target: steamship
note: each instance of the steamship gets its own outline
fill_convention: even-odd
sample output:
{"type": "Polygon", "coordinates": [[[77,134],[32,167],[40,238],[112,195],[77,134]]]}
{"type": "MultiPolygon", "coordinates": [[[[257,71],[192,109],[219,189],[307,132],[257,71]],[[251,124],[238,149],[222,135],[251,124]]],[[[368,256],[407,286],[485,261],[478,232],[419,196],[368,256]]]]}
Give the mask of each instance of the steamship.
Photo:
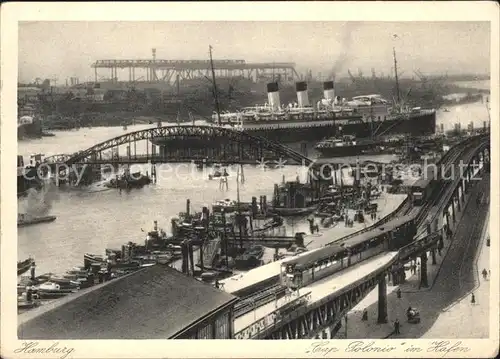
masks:
{"type": "Polygon", "coordinates": [[[306,82],[296,82],[297,102],[284,107],[280,102],[278,83],[271,83],[267,84],[268,102],[262,106],[246,107],[240,111],[229,113],[213,114],[212,122],[221,126],[229,127],[246,132],[254,136],[260,136],[272,141],[284,143],[310,142],[314,143],[328,138],[349,135],[361,138],[388,136],[399,134],[404,134],[414,136],[422,136],[434,134],[436,130],[436,113],[434,109],[423,109],[419,107],[410,108],[399,104],[392,105],[380,95],[375,94],[352,97],[351,101],[335,95],[334,81],[323,82],[324,97],[313,106],[309,101],[306,82]]]}
{"type": "Polygon", "coordinates": [[[37,116],[33,107],[28,105],[23,106],[18,106],[18,113],[19,115],[17,127],[18,139],[38,138],[42,138],[42,125],[41,121],[37,116]]]}

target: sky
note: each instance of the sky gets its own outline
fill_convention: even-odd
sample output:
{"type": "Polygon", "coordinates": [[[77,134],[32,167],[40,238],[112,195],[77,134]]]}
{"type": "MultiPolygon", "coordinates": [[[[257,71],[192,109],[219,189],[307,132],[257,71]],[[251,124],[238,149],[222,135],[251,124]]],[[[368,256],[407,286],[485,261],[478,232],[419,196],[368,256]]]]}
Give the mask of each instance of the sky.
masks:
{"type": "MultiPolygon", "coordinates": [[[[157,58],[170,60],[183,59],[208,59],[208,46],[213,45],[213,59],[240,59],[250,62],[295,62],[298,73],[311,69],[315,75],[320,71],[325,77],[334,73],[340,77],[346,77],[348,68],[355,74],[360,69],[369,76],[373,67],[377,73],[391,74],[393,65],[392,48],[397,49],[398,69],[405,76],[413,76],[413,71],[418,70],[425,74],[452,74],[461,73],[490,74],[490,24],[486,22],[294,22],[287,21],[263,22],[242,21],[238,22],[87,22],[51,22],[19,22],[18,74],[20,82],[29,82],[37,78],[58,78],[59,83],[70,77],[78,77],[81,82],[94,79],[94,70],[89,66],[99,59],[151,59],[151,48],[156,48],[157,58]]],[[[110,77],[109,71],[99,70],[99,76],[110,77]]],[[[124,72],[119,77],[128,78],[128,73],[124,72]]]]}

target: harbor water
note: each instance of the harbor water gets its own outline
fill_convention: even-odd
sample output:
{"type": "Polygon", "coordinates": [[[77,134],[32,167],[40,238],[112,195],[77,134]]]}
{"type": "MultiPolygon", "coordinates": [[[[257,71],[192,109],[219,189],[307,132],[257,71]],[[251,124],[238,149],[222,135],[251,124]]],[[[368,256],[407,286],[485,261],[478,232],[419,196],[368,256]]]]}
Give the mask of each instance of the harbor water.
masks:
{"type": "MultiPolygon", "coordinates": [[[[143,243],[147,231],[151,230],[155,220],[169,233],[170,219],[186,209],[186,199],[191,199],[191,210],[200,211],[202,206],[209,206],[217,200],[236,199],[236,166],[229,169],[228,189],[222,188],[219,179],[208,180],[209,170],[199,170],[192,164],[172,164],[158,171],[158,183],[129,191],[107,190],[102,192],[97,186],[86,188],[50,188],[44,195],[32,194],[18,200],[18,212],[46,213],[58,217],[54,222],[18,228],[18,261],[31,256],[35,258],[39,275],[46,272],[60,273],[74,266],[82,265],[84,253],[104,254],[105,248],[119,248],[128,241],[143,243]]],[[[18,142],[18,154],[24,156],[25,162],[29,162],[29,156],[39,152],[47,156],[64,153],[70,154],[90,147],[98,143],[126,133],[152,127],[156,125],[129,126],[127,130],[117,127],[82,128],[78,130],[55,132],[56,136],[18,142]]],[[[304,182],[308,168],[295,166],[273,169],[264,169],[259,166],[244,165],[243,170],[245,182],[240,185],[240,199],[248,203],[252,196],[266,195],[270,202],[274,184],[282,181],[283,175],[288,180],[299,178],[304,182]]],[[[460,122],[463,129],[469,122],[473,120],[475,128],[482,127],[488,116],[484,102],[448,107],[449,112],[438,111],[438,126],[443,122],[445,130],[453,128],[454,123],[460,122]]],[[[305,220],[300,223],[288,222],[287,235],[300,231],[307,231],[308,225],[305,220]]],[[[147,165],[137,166],[131,170],[151,171],[147,165]]],[[[145,143],[137,143],[137,154],[144,151],[145,143]]],[[[120,147],[120,153],[125,154],[127,149],[120,147]]]]}

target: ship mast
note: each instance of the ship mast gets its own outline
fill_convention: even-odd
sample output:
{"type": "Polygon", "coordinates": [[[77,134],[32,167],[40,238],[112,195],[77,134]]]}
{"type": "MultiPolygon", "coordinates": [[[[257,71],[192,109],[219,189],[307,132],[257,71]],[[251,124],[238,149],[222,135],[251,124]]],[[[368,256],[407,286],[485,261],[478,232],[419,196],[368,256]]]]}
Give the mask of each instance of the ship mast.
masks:
{"type": "Polygon", "coordinates": [[[218,97],[218,94],[216,82],[212,56],[212,47],[213,46],[209,45],[210,63],[212,75],[213,89],[217,116],[218,124],[220,127],[221,123],[220,112],[218,97]]]}
{"type": "Polygon", "coordinates": [[[400,92],[398,75],[397,68],[397,63],[396,56],[395,47],[393,47],[394,69],[395,73],[396,89],[397,95],[397,101],[399,105],[400,103],[400,92]]]}

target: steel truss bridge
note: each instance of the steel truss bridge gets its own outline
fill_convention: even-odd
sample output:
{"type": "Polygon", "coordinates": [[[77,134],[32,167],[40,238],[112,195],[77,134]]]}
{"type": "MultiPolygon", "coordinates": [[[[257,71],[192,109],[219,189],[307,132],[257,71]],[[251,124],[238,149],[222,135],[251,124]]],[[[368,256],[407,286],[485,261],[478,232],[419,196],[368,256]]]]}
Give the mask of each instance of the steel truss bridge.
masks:
{"type": "MultiPolygon", "coordinates": [[[[235,334],[236,338],[247,339],[287,339],[318,338],[322,333],[323,339],[327,337],[325,330],[329,328],[332,338],[339,329],[342,318],[354,307],[373,289],[378,285],[378,323],[387,323],[387,287],[386,276],[392,276],[394,283],[398,283],[400,277],[397,272],[402,270],[404,263],[417,257],[421,257],[421,287],[428,287],[427,270],[427,252],[431,251],[431,261],[436,264],[436,251],[443,239],[441,230],[444,219],[450,227],[456,225],[455,209],[465,205],[465,195],[470,191],[475,170],[474,165],[482,161],[483,167],[479,172],[490,169],[490,140],[489,136],[478,136],[458,145],[462,147],[460,155],[455,161],[450,161],[449,165],[456,165],[460,159],[467,165],[463,175],[448,182],[448,189],[435,204],[437,209],[431,218],[414,213],[413,219],[420,218],[420,226],[425,226],[427,235],[400,249],[395,257],[383,265],[375,267],[369,274],[358,280],[351,282],[341,290],[331,294],[316,302],[310,303],[301,296],[286,305],[297,305],[292,312],[288,311],[285,316],[280,315],[284,308],[279,308],[244,329],[240,332],[235,334]]],[[[410,212],[412,205],[408,197],[395,212],[385,218],[381,222],[387,221],[410,212]]],[[[369,231],[381,225],[380,221],[373,226],[359,232],[369,231]]],[[[303,293],[308,291],[308,287],[300,288],[303,293]]],[[[427,207],[426,211],[432,214],[433,210],[427,207]]]]}
{"type": "MultiPolygon", "coordinates": [[[[110,71],[111,78],[113,82],[118,82],[118,70],[128,70],[128,82],[135,82],[137,78],[135,73],[137,69],[145,71],[145,77],[142,81],[153,83],[154,82],[162,82],[171,83],[178,79],[186,80],[198,78],[211,77],[211,72],[210,61],[206,60],[165,60],[152,58],[144,60],[130,60],[126,59],[120,60],[116,59],[110,60],[98,60],[91,65],[95,73],[95,82],[98,83],[98,69],[106,69],[110,71]]],[[[266,63],[248,63],[243,60],[213,60],[214,70],[217,77],[243,77],[257,81],[260,77],[271,78],[278,76],[285,83],[291,83],[299,77],[295,69],[295,64],[286,62],[266,63]]]]}
{"type": "Polygon", "coordinates": [[[168,126],[146,129],[125,134],[100,143],[71,155],[61,154],[45,158],[46,163],[71,165],[76,164],[92,164],[96,165],[105,164],[118,165],[122,164],[157,163],[176,163],[198,161],[207,161],[211,163],[232,164],[247,164],[262,165],[273,162],[284,165],[298,164],[308,166],[314,161],[282,144],[270,141],[260,137],[251,136],[245,132],[225,127],[209,126],[181,125],[179,126],[168,126]],[[145,153],[137,153],[137,143],[144,141],[146,148],[145,153]],[[126,146],[125,155],[120,155],[118,150],[121,146],[126,146]],[[109,150],[114,150],[109,157],[109,150]]]}

